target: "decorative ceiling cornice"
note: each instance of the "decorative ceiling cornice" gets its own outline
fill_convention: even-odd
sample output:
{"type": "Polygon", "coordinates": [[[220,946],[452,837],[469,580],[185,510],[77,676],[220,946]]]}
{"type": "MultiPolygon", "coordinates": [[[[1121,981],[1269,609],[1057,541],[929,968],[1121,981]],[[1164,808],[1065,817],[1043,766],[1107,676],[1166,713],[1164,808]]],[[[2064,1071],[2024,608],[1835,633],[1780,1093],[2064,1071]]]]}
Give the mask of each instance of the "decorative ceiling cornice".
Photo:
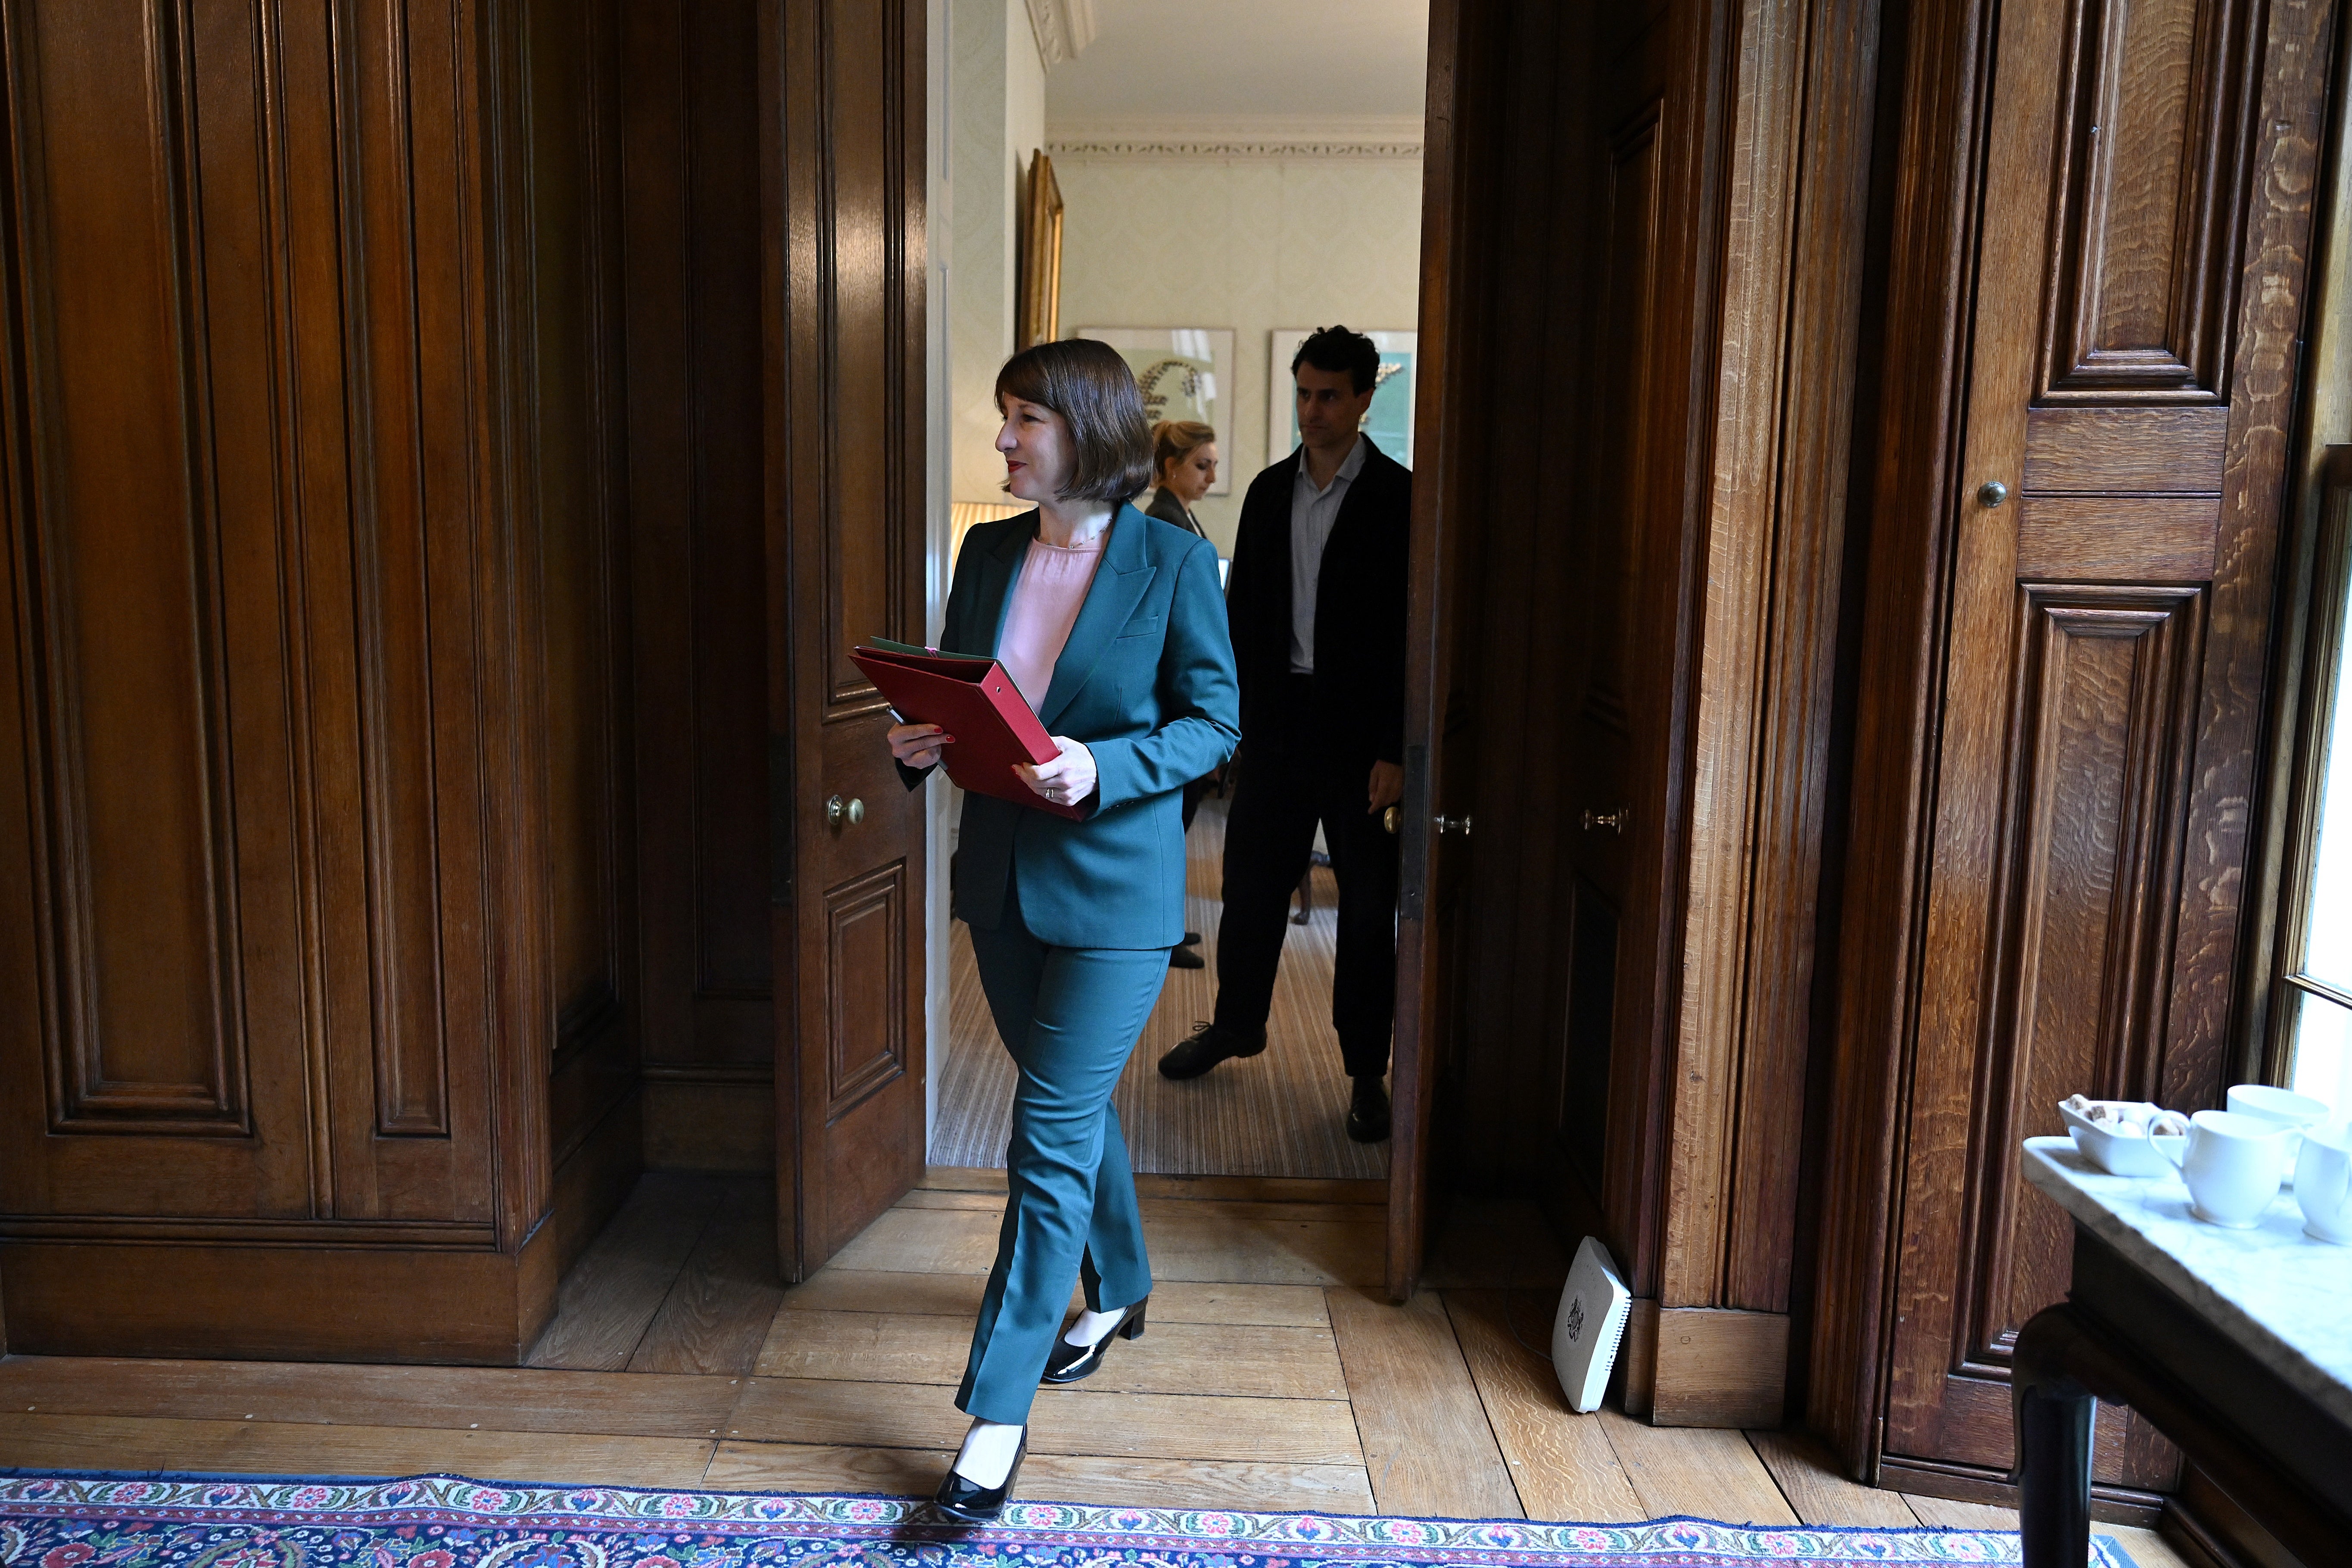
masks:
{"type": "Polygon", "coordinates": [[[1077,58],[1093,39],[1097,29],[1093,0],[1024,0],[1041,62],[1048,74],[1057,66],[1077,58]]]}
{"type": "Polygon", "coordinates": [[[1356,160],[1419,160],[1423,153],[1423,123],[1410,117],[1383,117],[1358,121],[1306,122],[1271,118],[1219,121],[1058,122],[1048,128],[1047,151],[1055,160],[1109,159],[1189,159],[1210,160],[1328,158],[1356,160]]]}

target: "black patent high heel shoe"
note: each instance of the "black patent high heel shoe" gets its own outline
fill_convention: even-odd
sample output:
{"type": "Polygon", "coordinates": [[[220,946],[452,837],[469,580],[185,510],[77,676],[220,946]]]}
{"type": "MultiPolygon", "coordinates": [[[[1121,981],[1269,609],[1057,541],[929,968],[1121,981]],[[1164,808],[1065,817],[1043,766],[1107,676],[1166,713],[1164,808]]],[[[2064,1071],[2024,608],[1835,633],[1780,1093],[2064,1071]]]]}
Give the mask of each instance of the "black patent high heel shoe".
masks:
{"type": "Polygon", "coordinates": [[[1127,1310],[1120,1322],[1089,1347],[1076,1347],[1058,1336],[1053,1344],[1042,1382],[1050,1384],[1070,1384],[1087,1377],[1098,1368],[1108,1343],[1115,1338],[1133,1341],[1144,1334],[1149,1296],[1127,1310]]]}
{"type": "Polygon", "coordinates": [[[950,1468],[932,1499],[934,1506],[942,1515],[961,1523],[978,1525],[992,1522],[999,1518],[1018,1477],[1026,1450],[1025,1428],[1003,1482],[995,1488],[982,1488],[950,1468]]]}

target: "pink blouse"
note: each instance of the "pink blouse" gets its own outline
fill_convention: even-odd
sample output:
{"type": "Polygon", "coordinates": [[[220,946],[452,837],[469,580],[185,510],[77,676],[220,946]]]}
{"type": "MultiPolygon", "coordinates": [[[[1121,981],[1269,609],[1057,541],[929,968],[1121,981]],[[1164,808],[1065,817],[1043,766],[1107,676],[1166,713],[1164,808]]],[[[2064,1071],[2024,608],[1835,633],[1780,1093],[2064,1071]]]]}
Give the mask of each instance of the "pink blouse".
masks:
{"type": "Polygon", "coordinates": [[[1051,682],[1055,667],[1076,619],[1100,561],[1108,530],[1088,542],[1066,547],[1055,546],[1038,537],[1029,543],[1012,592],[995,654],[1032,709],[1041,706],[1051,682]]]}

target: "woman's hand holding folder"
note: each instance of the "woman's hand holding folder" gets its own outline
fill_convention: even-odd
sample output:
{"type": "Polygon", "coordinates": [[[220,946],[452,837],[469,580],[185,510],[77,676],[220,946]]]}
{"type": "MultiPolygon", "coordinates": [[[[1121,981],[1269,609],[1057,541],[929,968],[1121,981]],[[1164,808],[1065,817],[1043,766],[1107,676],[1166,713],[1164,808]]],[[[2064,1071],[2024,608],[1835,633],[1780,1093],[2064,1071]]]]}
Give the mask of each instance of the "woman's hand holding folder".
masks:
{"type": "Polygon", "coordinates": [[[941,763],[944,747],[953,743],[954,737],[945,733],[941,726],[934,724],[898,724],[891,727],[887,733],[887,740],[894,757],[901,765],[917,770],[928,769],[941,763]]]}
{"type": "Polygon", "coordinates": [[[1051,736],[1061,754],[1043,764],[1015,764],[1014,773],[1047,801],[1065,805],[1079,805],[1096,792],[1098,772],[1092,752],[1082,743],[1065,736],[1051,736]]]}

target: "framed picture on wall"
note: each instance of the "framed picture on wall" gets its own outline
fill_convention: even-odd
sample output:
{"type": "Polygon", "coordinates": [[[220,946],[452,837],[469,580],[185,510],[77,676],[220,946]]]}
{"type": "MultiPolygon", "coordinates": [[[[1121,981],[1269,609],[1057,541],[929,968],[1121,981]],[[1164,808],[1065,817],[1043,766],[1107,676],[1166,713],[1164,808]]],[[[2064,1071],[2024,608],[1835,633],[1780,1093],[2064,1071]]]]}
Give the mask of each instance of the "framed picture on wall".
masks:
{"type": "Polygon", "coordinates": [[[1041,148],[1033,153],[1026,180],[1026,195],[1018,213],[1016,351],[1058,338],[1061,264],[1065,208],[1050,158],[1041,148]]]}
{"type": "Polygon", "coordinates": [[[1231,328],[1116,328],[1081,327],[1071,335],[1101,341],[1118,351],[1135,372],[1149,421],[1194,420],[1217,429],[1222,446],[1218,479],[1208,493],[1220,496],[1231,493],[1230,472],[1235,451],[1231,432],[1236,332],[1231,328]]]}
{"type": "MultiPolygon", "coordinates": [[[[1409,331],[1370,331],[1365,332],[1378,351],[1380,365],[1373,399],[1360,426],[1380,450],[1409,468],[1412,466],[1412,444],[1417,332],[1409,331]]],[[[1313,329],[1276,329],[1270,334],[1267,461],[1270,465],[1288,456],[1299,444],[1291,363],[1299,348],[1313,329]]]]}

